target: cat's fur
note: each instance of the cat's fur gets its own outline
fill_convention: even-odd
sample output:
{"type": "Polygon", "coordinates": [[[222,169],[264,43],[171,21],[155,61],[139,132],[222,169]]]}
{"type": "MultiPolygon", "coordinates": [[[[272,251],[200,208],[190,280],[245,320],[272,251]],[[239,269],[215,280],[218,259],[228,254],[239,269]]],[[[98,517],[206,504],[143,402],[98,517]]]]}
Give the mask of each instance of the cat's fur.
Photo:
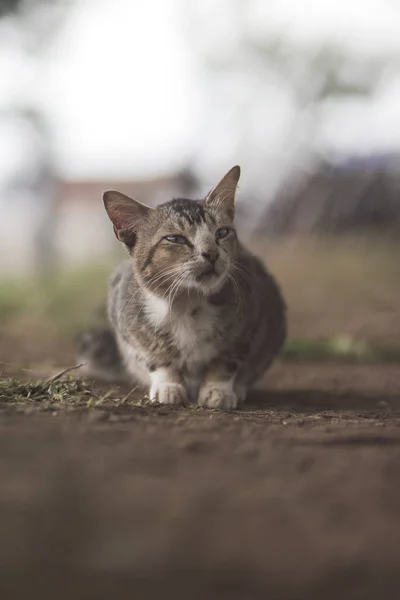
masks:
{"type": "Polygon", "coordinates": [[[125,378],[148,388],[152,401],[171,404],[195,402],[206,407],[232,409],[244,400],[250,387],[265,371],[281,349],[286,335],[285,305],[276,282],[260,261],[239,242],[234,225],[234,199],[240,172],[235,166],[203,200],[175,199],[155,208],[147,207],[117,192],[109,191],[104,194],[105,207],[117,237],[128,249],[130,258],[119,266],[109,283],[108,312],[113,331],[87,333],[81,338],[79,360],[88,362],[89,369],[94,375],[116,380],[125,378]]]}

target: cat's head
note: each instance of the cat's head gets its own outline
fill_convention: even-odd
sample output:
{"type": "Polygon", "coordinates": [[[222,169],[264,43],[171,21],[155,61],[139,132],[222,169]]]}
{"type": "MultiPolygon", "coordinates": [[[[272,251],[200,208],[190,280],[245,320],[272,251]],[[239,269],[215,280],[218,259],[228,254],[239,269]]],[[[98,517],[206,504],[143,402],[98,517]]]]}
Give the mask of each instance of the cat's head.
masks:
{"type": "Polygon", "coordinates": [[[149,207],[116,191],[108,191],[104,193],[104,202],[107,213],[113,224],[116,236],[127,248],[132,257],[136,275],[148,289],[158,295],[173,294],[195,288],[205,294],[213,293],[220,288],[228,276],[237,252],[237,239],[234,224],[234,204],[237,185],[240,175],[240,169],[237,165],[231,169],[203,200],[174,199],[155,208],[149,207]]]}

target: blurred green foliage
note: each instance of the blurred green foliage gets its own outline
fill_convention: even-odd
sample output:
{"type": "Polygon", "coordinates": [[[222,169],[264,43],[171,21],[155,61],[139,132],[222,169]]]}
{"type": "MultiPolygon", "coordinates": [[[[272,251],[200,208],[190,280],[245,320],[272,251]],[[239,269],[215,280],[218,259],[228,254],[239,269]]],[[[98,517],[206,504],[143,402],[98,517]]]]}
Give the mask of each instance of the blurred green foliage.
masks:
{"type": "Polygon", "coordinates": [[[86,267],[65,270],[61,271],[55,276],[39,280],[35,279],[2,279],[0,287],[0,325],[10,319],[25,316],[47,319],[57,324],[61,330],[75,331],[91,322],[102,321],[106,319],[106,303],[107,281],[111,268],[108,264],[91,265],[86,267]]]}

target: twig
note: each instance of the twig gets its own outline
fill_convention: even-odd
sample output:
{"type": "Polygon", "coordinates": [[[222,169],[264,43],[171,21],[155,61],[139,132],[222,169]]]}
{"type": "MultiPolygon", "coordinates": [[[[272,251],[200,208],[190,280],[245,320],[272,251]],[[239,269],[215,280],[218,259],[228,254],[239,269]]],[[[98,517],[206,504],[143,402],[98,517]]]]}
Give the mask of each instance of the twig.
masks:
{"type": "Polygon", "coordinates": [[[65,369],[53,376],[45,380],[43,384],[44,386],[53,383],[53,382],[58,380],[64,376],[66,374],[71,371],[76,370],[85,365],[87,363],[81,363],[81,364],[70,367],[69,367],[65,369]]]}
{"type": "Polygon", "coordinates": [[[121,404],[126,402],[131,395],[138,389],[138,388],[137,384],[134,388],[132,388],[124,398],[122,398],[120,402],[121,404]]]}

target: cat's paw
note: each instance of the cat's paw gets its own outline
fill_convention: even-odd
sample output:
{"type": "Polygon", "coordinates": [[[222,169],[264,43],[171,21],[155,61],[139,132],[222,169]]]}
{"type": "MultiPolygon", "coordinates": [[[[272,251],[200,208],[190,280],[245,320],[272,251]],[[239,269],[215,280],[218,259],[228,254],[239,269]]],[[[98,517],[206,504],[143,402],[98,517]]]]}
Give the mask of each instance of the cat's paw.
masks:
{"type": "Polygon", "coordinates": [[[201,388],[198,400],[198,404],[208,408],[228,410],[233,410],[237,408],[238,404],[238,398],[232,386],[224,382],[211,382],[206,384],[201,388]]]}
{"type": "Polygon", "coordinates": [[[179,405],[187,403],[187,394],[185,388],[182,384],[178,383],[170,382],[163,382],[165,383],[160,383],[156,386],[152,386],[150,390],[149,396],[151,401],[156,403],[174,405],[179,405]]]}

